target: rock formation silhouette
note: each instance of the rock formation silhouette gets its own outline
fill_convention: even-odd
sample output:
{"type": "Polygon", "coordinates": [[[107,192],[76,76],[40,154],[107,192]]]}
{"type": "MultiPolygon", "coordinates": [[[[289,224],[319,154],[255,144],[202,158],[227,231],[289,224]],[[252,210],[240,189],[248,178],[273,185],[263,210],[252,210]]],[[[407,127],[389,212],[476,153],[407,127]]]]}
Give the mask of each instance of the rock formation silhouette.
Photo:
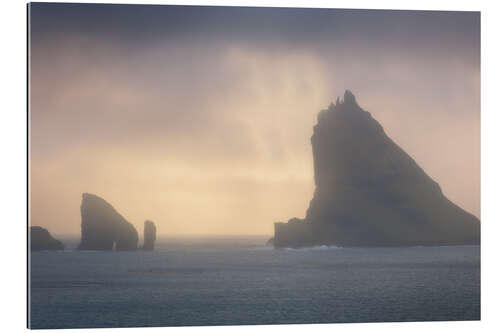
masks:
{"type": "Polygon", "coordinates": [[[30,229],[30,251],[55,250],[63,250],[64,246],[62,242],[52,237],[48,230],[38,226],[31,226],[30,229]]]}
{"type": "Polygon", "coordinates": [[[114,249],[118,251],[126,251],[137,250],[138,240],[138,234],[133,225],[124,218],[108,203],[103,199],[93,194],[85,193],[82,196],[81,211],[81,242],[78,248],[80,250],[100,250],[109,251],[114,249]]]}
{"type": "Polygon", "coordinates": [[[311,139],[314,163],[315,191],[304,219],[293,218],[287,223],[275,223],[274,247],[302,247],[320,245],[355,246],[453,245],[468,244],[480,244],[480,223],[477,218],[454,204],[444,196],[439,185],[422,170],[413,159],[386,135],[382,127],[370,114],[359,107],[354,96],[350,91],[345,91],[343,102],[339,100],[318,114],[318,121],[311,139]]]}
{"type": "Polygon", "coordinates": [[[143,250],[151,251],[154,250],[154,246],[156,239],[156,228],[155,224],[151,221],[145,221],[144,224],[144,239],[143,250]]]}

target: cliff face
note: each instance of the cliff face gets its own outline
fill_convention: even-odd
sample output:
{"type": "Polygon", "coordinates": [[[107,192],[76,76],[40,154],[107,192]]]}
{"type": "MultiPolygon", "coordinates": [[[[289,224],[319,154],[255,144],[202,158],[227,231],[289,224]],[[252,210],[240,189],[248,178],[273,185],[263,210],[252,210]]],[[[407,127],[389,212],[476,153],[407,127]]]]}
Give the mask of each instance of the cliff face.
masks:
{"type": "Polygon", "coordinates": [[[55,250],[63,250],[64,246],[62,242],[52,237],[48,230],[38,226],[31,226],[30,229],[30,251],[55,250]]]}
{"type": "Polygon", "coordinates": [[[353,94],[346,90],[343,102],[338,101],[319,113],[318,121],[311,139],[314,159],[315,191],[304,220],[294,219],[287,223],[276,223],[275,228],[274,247],[295,247],[319,245],[358,246],[444,245],[451,244],[478,244],[480,240],[480,224],[478,219],[454,204],[444,196],[439,185],[434,181],[419,167],[415,161],[386,135],[382,127],[370,114],[359,107],[353,94]]]}
{"type": "Polygon", "coordinates": [[[145,221],[144,224],[144,239],[143,250],[147,250],[150,251],[154,250],[154,246],[156,238],[156,228],[155,224],[151,221],[145,221]]]}
{"type": "Polygon", "coordinates": [[[112,250],[115,248],[117,251],[124,250],[128,251],[133,250],[137,250],[138,238],[138,234],[134,226],[122,217],[111,205],[101,198],[92,194],[84,193],[82,197],[81,210],[81,215],[82,219],[81,226],[81,242],[78,248],[80,250],[112,250]]]}

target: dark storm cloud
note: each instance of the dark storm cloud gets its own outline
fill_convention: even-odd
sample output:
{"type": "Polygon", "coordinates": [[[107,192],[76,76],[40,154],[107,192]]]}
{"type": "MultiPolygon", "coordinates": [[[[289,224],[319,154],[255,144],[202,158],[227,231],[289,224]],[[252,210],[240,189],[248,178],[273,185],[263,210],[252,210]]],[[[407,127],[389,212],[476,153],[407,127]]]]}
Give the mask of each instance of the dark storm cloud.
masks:
{"type": "Polygon", "coordinates": [[[298,47],[331,47],[336,43],[359,44],[370,47],[393,48],[407,48],[412,50],[428,51],[431,45],[433,55],[449,54],[460,50],[462,56],[472,57],[474,61],[479,61],[478,49],[480,16],[478,12],[372,10],[237,7],[145,5],[62,4],[33,3],[31,7],[32,18],[32,39],[34,44],[61,38],[70,38],[76,35],[84,35],[90,38],[102,38],[111,43],[119,43],[129,47],[134,44],[145,44],[165,40],[176,41],[180,40],[230,43],[235,41],[242,43],[274,44],[298,47]]]}

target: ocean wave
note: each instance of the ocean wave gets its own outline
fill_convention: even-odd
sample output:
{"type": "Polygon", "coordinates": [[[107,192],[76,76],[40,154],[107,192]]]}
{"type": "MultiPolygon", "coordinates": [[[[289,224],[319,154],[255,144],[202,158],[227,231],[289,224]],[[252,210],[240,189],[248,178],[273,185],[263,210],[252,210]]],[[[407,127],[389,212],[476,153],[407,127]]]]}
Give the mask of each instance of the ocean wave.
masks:
{"type": "Polygon", "coordinates": [[[329,250],[339,249],[343,248],[339,246],[327,245],[321,245],[317,246],[308,247],[298,248],[282,248],[282,250],[291,251],[318,251],[329,250]]]}

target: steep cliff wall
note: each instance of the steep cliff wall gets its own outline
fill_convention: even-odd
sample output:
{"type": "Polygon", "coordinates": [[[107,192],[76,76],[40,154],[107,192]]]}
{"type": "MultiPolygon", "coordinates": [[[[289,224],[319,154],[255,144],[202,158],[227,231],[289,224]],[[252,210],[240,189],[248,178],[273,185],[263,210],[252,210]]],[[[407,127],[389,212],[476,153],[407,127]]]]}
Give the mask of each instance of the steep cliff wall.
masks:
{"type": "Polygon", "coordinates": [[[108,203],[104,199],[92,194],[84,193],[82,197],[81,210],[81,242],[78,249],[83,250],[102,250],[109,251],[114,249],[124,251],[137,250],[138,234],[133,225],[126,220],[108,203]]]}
{"type": "Polygon", "coordinates": [[[306,214],[306,218],[299,223],[293,219],[287,224],[277,224],[274,240],[275,247],[296,247],[316,245],[365,246],[436,245],[459,244],[478,244],[480,240],[480,224],[478,219],[451,202],[443,194],[439,185],[426,174],[409,155],[405,152],[386,135],[382,127],[370,114],[359,107],[353,94],[346,90],[343,101],[338,101],[318,114],[318,121],[311,139],[314,163],[314,172],[316,189],[306,214]]]}

